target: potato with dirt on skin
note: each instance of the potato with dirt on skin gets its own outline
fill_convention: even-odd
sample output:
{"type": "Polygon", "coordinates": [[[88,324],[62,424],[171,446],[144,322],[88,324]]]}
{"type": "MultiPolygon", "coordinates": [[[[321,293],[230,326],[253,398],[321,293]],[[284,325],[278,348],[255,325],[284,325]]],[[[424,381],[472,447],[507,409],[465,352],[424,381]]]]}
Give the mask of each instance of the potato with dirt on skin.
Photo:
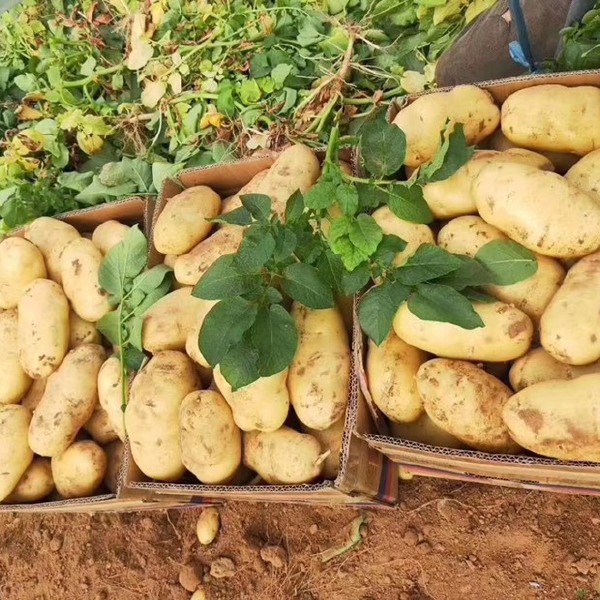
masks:
{"type": "Polygon", "coordinates": [[[555,380],[537,383],[526,388],[513,395],[503,407],[503,420],[512,438],[523,447],[540,455],[562,460],[600,462],[600,430],[598,426],[598,416],[600,412],[600,399],[598,393],[600,389],[600,374],[587,374],[572,380],[566,381],[555,380]]]}
{"type": "Polygon", "coordinates": [[[0,242],[0,309],[15,309],[21,296],[29,284],[36,279],[46,278],[47,273],[43,255],[37,247],[26,239],[15,237],[9,237],[0,242]]]}
{"type": "Polygon", "coordinates": [[[24,371],[19,359],[18,336],[18,318],[16,310],[0,311],[0,374],[1,379],[0,390],[0,405],[19,403],[29,390],[32,384],[32,378],[24,371]]]}
{"type": "Polygon", "coordinates": [[[124,446],[122,440],[116,440],[103,447],[107,457],[107,468],[104,480],[104,484],[109,491],[116,493],[119,483],[119,478],[122,465],[122,461],[124,453],[124,446]]]}
{"type": "Polygon", "coordinates": [[[29,429],[29,445],[35,453],[41,456],[53,457],[64,452],[73,441],[80,430],[92,416],[98,401],[97,377],[101,366],[105,359],[106,353],[105,349],[98,345],[89,344],[80,346],[70,351],[59,368],[48,380],[44,394],[34,413],[29,429]]]}
{"type": "Polygon", "coordinates": [[[100,333],[97,329],[95,324],[85,320],[78,316],[72,309],[69,316],[70,330],[70,337],[69,348],[72,349],[83,344],[102,344],[102,338],[100,333]]]}
{"type": "Polygon", "coordinates": [[[102,223],[95,228],[92,237],[92,241],[99,250],[104,255],[108,254],[110,250],[123,241],[131,229],[130,227],[115,220],[110,220],[102,223]]]}
{"type": "Polygon", "coordinates": [[[241,199],[241,196],[246,194],[255,193],[258,188],[257,186],[262,182],[268,173],[270,169],[265,169],[258,172],[247,184],[242,187],[238,193],[228,197],[223,200],[221,206],[221,214],[226,214],[243,206],[241,199]]]}
{"type": "Polygon", "coordinates": [[[221,485],[229,483],[233,478],[241,465],[242,445],[242,434],[234,421],[231,409],[221,394],[215,391],[206,390],[192,392],[185,397],[181,405],[179,417],[179,425],[181,436],[181,450],[183,465],[203,483],[209,485],[221,485]]]}
{"type": "Polygon", "coordinates": [[[153,479],[170,482],[179,480],[185,472],[182,456],[179,425],[179,414],[181,405],[185,397],[198,388],[199,378],[192,361],[183,352],[171,351],[164,351],[156,354],[136,376],[131,385],[128,404],[125,413],[125,426],[130,443],[132,456],[136,464],[145,475],[153,479]]]}
{"type": "Polygon", "coordinates": [[[569,183],[588,194],[600,204],[600,149],[592,152],[583,157],[566,172],[565,178],[569,183]]]}
{"type": "MultiPolygon", "coordinates": [[[[105,411],[112,428],[120,440],[125,441],[126,436],[124,420],[124,413],[122,407],[125,403],[123,397],[121,364],[118,356],[110,356],[103,364],[98,373],[98,397],[101,408],[105,411]]],[[[129,387],[129,379],[125,396],[128,397],[129,387]]]]}
{"type": "Polygon", "coordinates": [[[18,306],[18,342],[20,363],[26,373],[34,379],[46,378],[56,370],[60,365],[69,348],[70,335],[69,316],[69,303],[63,292],[62,288],[55,282],[45,279],[38,279],[31,283],[20,298],[18,306]]]}
{"type": "Polygon", "coordinates": [[[194,322],[187,335],[185,346],[186,353],[198,365],[205,368],[212,368],[201,352],[199,346],[199,338],[201,329],[205,319],[208,314],[218,301],[207,300],[198,298],[196,299],[198,307],[194,322]]]}
{"type": "Polygon", "coordinates": [[[31,418],[31,411],[19,405],[0,405],[0,412],[0,453],[0,502],[9,496],[18,484],[21,478],[33,460],[34,455],[27,441],[27,433],[31,418]]]}
{"type": "Polygon", "coordinates": [[[36,409],[44,394],[47,382],[46,378],[42,379],[34,379],[31,386],[28,391],[22,399],[20,404],[32,412],[36,409]]]}
{"type": "Polygon", "coordinates": [[[246,466],[255,471],[269,484],[276,485],[293,485],[311,482],[322,474],[326,455],[322,452],[321,445],[316,438],[308,434],[302,434],[284,425],[280,430],[272,432],[246,432],[243,437],[243,459],[246,466]]]}
{"type": "Polygon", "coordinates": [[[309,434],[318,440],[321,445],[322,454],[328,453],[324,461],[322,475],[326,479],[333,480],[339,475],[340,460],[343,441],[343,436],[345,425],[345,415],[325,430],[317,430],[309,428],[301,424],[301,428],[304,433],[309,434]]]}
{"type": "Polygon", "coordinates": [[[11,504],[22,504],[38,502],[47,497],[55,489],[52,473],[50,459],[41,457],[35,457],[10,495],[4,501],[4,503],[11,504]]]}
{"type": "Polygon", "coordinates": [[[470,447],[485,452],[513,454],[519,452],[520,448],[511,438],[502,419],[502,410],[513,391],[496,378],[469,362],[437,358],[424,363],[420,368],[416,377],[418,390],[423,400],[425,411],[434,423],[470,447]]]}
{"type": "Polygon", "coordinates": [[[425,411],[417,420],[409,423],[398,423],[391,421],[389,425],[392,436],[401,439],[444,448],[464,449],[466,446],[463,442],[437,425],[429,416],[425,411]]]}
{"type": "Polygon", "coordinates": [[[62,453],[52,458],[51,462],[52,474],[58,493],[66,499],[87,497],[93,495],[101,485],[107,471],[107,460],[106,453],[96,442],[89,440],[84,440],[73,443],[62,453]]]}
{"type": "Polygon", "coordinates": [[[101,445],[105,445],[120,438],[119,437],[112,424],[106,411],[98,404],[92,415],[85,424],[83,428],[92,438],[96,442],[101,445]]]}

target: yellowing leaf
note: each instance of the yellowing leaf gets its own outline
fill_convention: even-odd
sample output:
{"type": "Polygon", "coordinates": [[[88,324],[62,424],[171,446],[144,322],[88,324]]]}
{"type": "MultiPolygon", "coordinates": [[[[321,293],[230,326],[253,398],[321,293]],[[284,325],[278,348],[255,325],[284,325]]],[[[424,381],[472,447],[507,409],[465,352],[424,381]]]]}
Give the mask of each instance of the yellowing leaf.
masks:
{"type": "Polygon", "coordinates": [[[95,134],[101,136],[105,136],[111,134],[113,130],[108,124],[104,122],[103,118],[99,116],[86,115],[81,124],[81,127],[84,132],[88,134],[95,134]]]}
{"type": "Polygon", "coordinates": [[[99,136],[95,134],[87,134],[82,131],[79,131],[76,136],[77,142],[82,151],[89,155],[92,155],[100,151],[104,144],[104,140],[99,136]]]}
{"type": "Polygon", "coordinates": [[[165,15],[165,11],[163,7],[161,2],[154,2],[151,7],[150,11],[152,23],[156,29],[161,25],[165,15]]]}
{"type": "Polygon", "coordinates": [[[182,90],[182,78],[180,73],[174,71],[169,77],[168,82],[174,94],[179,94],[182,90]]]}
{"type": "Polygon", "coordinates": [[[16,136],[11,142],[12,150],[14,154],[22,157],[27,155],[31,153],[31,148],[23,142],[20,137],[16,136]]]}
{"type": "Polygon", "coordinates": [[[223,120],[225,119],[224,115],[216,111],[215,107],[213,105],[209,105],[207,112],[203,115],[200,121],[200,129],[204,129],[210,126],[218,128],[222,125],[223,120]]]}
{"type": "Polygon", "coordinates": [[[434,8],[433,15],[433,24],[437,25],[443,22],[447,19],[459,13],[462,7],[465,3],[464,0],[448,0],[446,4],[442,6],[438,6],[434,8]]]}
{"type": "Polygon", "coordinates": [[[427,78],[424,74],[414,71],[409,70],[405,71],[401,78],[400,82],[402,87],[406,92],[410,94],[414,93],[418,93],[424,90],[427,83],[428,83],[427,78]]]}
{"type": "Polygon", "coordinates": [[[149,108],[154,108],[165,94],[167,86],[164,82],[158,81],[151,81],[146,83],[146,85],[141,95],[141,98],[143,105],[149,108]]]}
{"type": "Polygon", "coordinates": [[[140,12],[136,12],[132,17],[130,39],[130,46],[131,50],[127,59],[127,67],[131,70],[138,70],[144,67],[152,57],[153,53],[153,48],[146,36],[146,15],[140,12]]]}
{"type": "Polygon", "coordinates": [[[23,105],[20,110],[18,114],[19,120],[24,121],[33,120],[37,120],[43,117],[43,113],[38,110],[27,105],[23,105]]]}
{"type": "Polygon", "coordinates": [[[139,40],[143,38],[145,33],[146,27],[146,15],[141,12],[137,12],[132,15],[131,28],[131,40],[132,44],[139,40]]]}
{"type": "Polygon", "coordinates": [[[62,130],[70,131],[78,128],[84,118],[83,112],[79,109],[75,109],[62,114],[58,115],[57,120],[62,130]]]}
{"type": "Polygon", "coordinates": [[[489,8],[491,8],[496,2],[496,0],[472,0],[467,8],[465,12],[465,21],[467,25],[482,13],[489,8]]]}

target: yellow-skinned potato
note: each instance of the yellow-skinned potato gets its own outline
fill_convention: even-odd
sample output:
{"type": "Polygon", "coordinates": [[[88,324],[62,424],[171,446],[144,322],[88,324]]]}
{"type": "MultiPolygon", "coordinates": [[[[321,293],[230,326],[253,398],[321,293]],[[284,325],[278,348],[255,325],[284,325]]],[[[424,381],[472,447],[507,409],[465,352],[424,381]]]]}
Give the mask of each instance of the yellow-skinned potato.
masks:
{"type": "Polygon", "coordinates": [[[435,239],[432,231],[428,225],[414,223],[401,219],[391,212],[387,205],[376,210],[372,216],[382,229],[385,234],[397,236],[407,242],[407,244],[404,250],[396,254],[394,263],[397,267],[403,265],[406,261],[418,248],[421,244],[435,244],[435,239]]]}
{"type": "Polygon", "coordinates": [[[129,437],[133,459],[144,474],[153,479],[170,482],[179,480],[186,471],[182,461],[179,424],[179,411],[184,398],[198,387],[199,381],[193,362],[183,353],[175,351],[165,351],[156,354],[136,376],[132,383],[125,415],[126,430],[129,437]]]}
{"type": "Polygon", "coordinates": [[[311,482],[322,474],[325,457],[322,453],[321,445],[316,438],[308,434],[302,434],[284,425],[280,430],[272,432],[249,432],[244,434],[243,439],[244,447],[243,456],[244,464],[249,468],[255,471],[268,483],[274,485],[291,485],[311,482]]]}
{"type": "MultiPolygon", "coordinates": [[[[565,276],[565,270],[558,260],[536,253],[537,271],[532,276],[515,284],[501,286],[497,285],[490,285],[485,287],[486,292],[501,301],[515,306],[527,314],[537,323],[541,317],[546,307],[559,288],[565,276]]],[[[501,231],[476,216],[463,216],[452,220],[439,231],[438,238],[438,245],[451,253],[474,257],[481,248],[491,241],[508,239],[501,231]]]]}
{"type": "Polygon", "coordinates": [[[518,146],[536,150],[573,153],[582,156],[600,147],[600,89],[590,86],[578,86],[572,88],[555,84],[535,86],[519,90],[510,95],[502,105],[501,116],[502,131],[509,140],[518,146]]]}
{"type": "Polygon", "coordinates": [[[517,453],[520,447],[512,440],[502,419],[502,410],[513,391],[496,378],[469,362],[437,358],[424,363],[417,373],[417,386],[422,398],[426,412],[434,423],[470,447],[484,452],[507,453],[517,453]]]}
{"type": "Polygon", "coordinates": [[[392,331],[380,346],[369,340],[366,368],[369,388],[373,401],[382,412],[393,422],[412,422],[418,419],[423,412],[423,404],[417,389],[415,377],[420,366],[428,359],[428,355],[423,351],[408,344],[396,336],[392,331]]]}
{"type": "Polygon", "coordinates": [[[70,339],[69,314],[70,310],[68,301],[59,285],[52,281],[45,279],[38,279],[31,283],[20,298],[18,308],[18,341],[20,362],[25,372],[34,379],[46,378],[58,368],[67,352],[70,339]]]}
{"type": "Polygon", "coordinates": [[[350,346],[343,318],[338,308],[319,310],[312,310],[294,302],[292,313],[299,335],[298,349],[288,371],[288,386],[291,403],[300,421],[308,427],[320,430],[326,429],[332,425],[344,414],[348,400],[351,364],[350,346]]]}
{"type": "Polygon", "coordinates": [[[600,411],[600,400],[597,393],[600,388],[600,374],[588,374],[569,381],[553,380],[532,385],[515,394],[504,406],[503,419],[513,439],[525,448],[541,455],[562,460],[600,462],[600,432],[598,426],[598,415],[600,411]]]}
{"type": "Polygon", "coordinates": [[[23,369],[19,360],[18,341],[18,322],[17,311],[13,310],[0,311],[0,374],[1,379],[0,390],[0,405],[7,404],[15,404],[20,402],[32,385],[31,377],[23,369]]]}
{"type": "Polygon", "coordinates": [[[97,406],[92,415],[82,428],[91,436],[94,441],[103,446],[116,440],[120,438],[119,437],[112,425],[107,413],[99,404],[97,406]]]}
{"type": "Polygon", "coordinates": [[[107,457],[107,468],[104,480],[104,484],[112,493],[116,493],[118,488],[120,471],[122,466],[122,460],[124,452],[124,446],[122,441],[116,440],[107,445],[104,449],[107,457]]]}
{"type": "Polygon", "coordinates": [[[84,320],[71,310],[69,318],[70,326],[70,338],[69,347],[70,349],[83,344],[101,344],[102,338],[95,324],[84,320]]]}
{"type": "Polygon", "coordinates": [[[185,346],[186,352],[190,358],[201,367],[207,368],[212,368],[199,349],[199,337],[202,326],[206,317],[210,311],[218,301],[212,301],[196,298],[198,306],[194,322],[187,336],[185,346]]]}
{"type": "Polygon", "coordinates": [[[209,221],[218,215],[221,209],[221,197],[207,186],[195,186],[185,190],[169,199],[155,222],[153,237],[154,245],[159,253],[180,255],[188,252],[209,235],[213,226],[209,221]]]}
{"type": "Polygon", "coordinates": [[[540,323],[540,341],[545,350],[559,361],[574,365],[587,365],[600,359],[600,296],[598,292],[600,288],[600,252],[583,258],[569,270],[563,284],[545,310],[540,323]]]}
{"type": "Polygon", "coordinates": [[[2,442],[0,446],[0,502],[9,496],[18,484],[21,478],[33,460],[33,453],[27,442],[27,432],[31,418],[31,414],[29,410],[19,405],[1,405],[0,410],[0,438],[2,442]]]}
{"type": "Polygon", "coordinates": [[[22,504],[38,502],[47,497],[55,488],[52,475],[50,459],[41,457],[35,457],[10,495],[3,501],[8,504],[22,504]]]}
{"type": "Polygon", "coordinates": [[[591,253],[600,246],[600,206],[592,197],[578,189],[558,174],[537,169],[528,165],[513,163],[491,163],[483,168],[473,182],[472,190],[480,216],[514,240],[533,251],[542,254],[559,258],[573,258],[591,253]]]}
{"type": "Polygon", "coordinates": [[[109,220],[98,225],[95,229],[92,236],[92,241],[104,256],[114,247],[123,241],[129,232],[131,228],[115,220],[109,220]]]}
{"type": "Polygon", "coordinates": [[[34,379],[31,386],[28,391],[22,399],[20,403],[33,413],[41,400],[45,391],[47,379],[34,379]]]}
{"type": "Polygon", "coordinates": [[[465,449],[465,444],[457,438],[437,425],[435,423],[425,411],[416,421],[409,423],[400,423],[390,422],[390,428],[392,436],[402,439],[439,447],[461,449],[465,449]]]}
{"type": "Polygon", "coordinates": [[[86,497],[94,494],[100,486],[105,476],[107,469],[107,459],[105,451],[95,442],[90,440],[84,440],[73,443],[62,453],[52,458],[51,462],[52,474],[58,493],[65,499],[86,497]]]}
{"type": "Polygon", "coordinates": [[[393,328],[397,336],[410,345],[441,357],[468,360],[498,362],[516,359],[526,353],[530,347],[533,335],[533,326],[529,317],[519,309],[500,302],[494,303],[473,303],[473,307],[483,321],[485,326],[470,330],[448,323],[422,320],[409,310],[407,303],[402,304],[394,317],[393,328]]]}
{"type": "Polygon", "coordinates": [[[269,377],[261,377],[254,382],[239,389],[234,392],[221,373],[218,365],[213,372],[215,383],[223,396],[231,408],[236,425],[243,431],[275,431],[283,425],[288,415],[290,403],[287,382],[288,369],[269,377]]]}
{"type": "Polygon", "coordinates": [[[43,255],[37,247],[26,239],[15,237],[11,237],[0,242],[0,309],[12,309],[17,307],[19,299],[29,284],[35,279],[46,278],[47,274],[43,255]]]}
{"type": "MultiPolygon", "coordinates": [[[[124,403],[122,386],[121,384],[122,378],[120,361],[117,356],[112,356],[103,363],[98,374],[98,391],[99,403],[106,413],[113,430],[115,431],[120,440],[124,441],[126,437],[124,418],[124,414],[122,407],[124,403]]],[[[127,389],[126,397],[129,395],[127,389]]]]}
{"type": "Polygon", "coordinates": [[[317,430],[311,429],[301,424],[302,431],[313,436],[320,442],[322,453],[330,452],[324,460],[323,467],[322,476],[329,480],[333,480],[338,476],[339,470],[345,423],[345,414],[342,418],[325,430],[317,430]]]}
{"type": "Polygon", "coordinates": [[[24,237],[38,247],[42,254],[43,254],[49,278],[58,283],[62,283],[60,259],[63,251],[67,244],[81,236],[75,228],[67,223],[48,217],[40,217],[27,226],[24,233],[24,237]]]}
{"type": "Polygon", "coordinates": [[[242,435],[234,421],[231,409],[221,394],[215,391],[206,390],[193,392],[187,395],[181,405],[179,421],[181,436],[181,446],[183,462],[186,468],[204,484],[213,485],[225,484],[231,481],[240,467],[242,458],[242,435]]]}
{"type": "Polygon", "coordinates": [[[469,144],[476,144],[492,134],[499,124],[500,112],[489,93],[473,85],[461,85],[447,92],[436,92],[421,96],[400,111],[392,122],[402,129],[406,136],[407,146],[405,164],[410,167],[416,167],[432,159],[440,146],[440,135],[449,120],[451,126],[458,122],[463,124],[465,136],[469,144]]]}
{"type": "Polygon", "coordinates": [[[270,170],[266,169],[256,174],[238,193],[223,200],[221,207],[221,214],[225,214],[234,210],[242,206],[241,196],[243,195],[257,192],[258,186],[264,179],[270,170]]]}
{"type": "Polygon", "coordinates": [[[600,150],[596,150],[583,157],[566,172],[565,178],[571,184],[590,195],[596,202],[600,204],[600,150]]]}
{"type": "Polygon", "coordinates": [[[44,394],[34,413],[29,429],[29,445],[35,453],[41,456],[54,457],[65,451],[73,441],[79,431],[91,417],[98,402],[97,376],[105,357],[105,350],[101,346],[89,344],[80,346],[70,351],[59,368],[48,380],[44,394]]]}

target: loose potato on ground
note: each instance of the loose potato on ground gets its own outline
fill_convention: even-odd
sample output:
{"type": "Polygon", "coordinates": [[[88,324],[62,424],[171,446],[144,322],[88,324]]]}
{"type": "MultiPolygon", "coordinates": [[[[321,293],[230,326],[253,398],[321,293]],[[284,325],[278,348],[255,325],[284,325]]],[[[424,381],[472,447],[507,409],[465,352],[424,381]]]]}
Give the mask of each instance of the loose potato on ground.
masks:
{"type": "Polygon", "coordinates": [[[573,153],[582,156],[600,147],[600,89],[590,86],[567,87],[555,84],[535,86],[519,90],[510,95],[503,103],[501,111],[501,124],[504,135],[517,146],[536,150],[573,153]]]}
{"type": "Polygon", "coordinates": [[[123,241],[131,228],[115,220],[109,220],[97,226],[94,231],[92,237],[92,241],[104,256],[114,247],[123,241]]]}
{"type": "Polygon", "coordinates": [[[484,327],[468,330],[449,323],[422,320],[410,311],[407,304],[403,303],[394,317],[393,328],[397,336],[412,346],[441,357],[468,360],[499,362],[516,359],[526,353],[531,344],[533,333],[533,325],[530,318],[520,310],[507,304],[498,303],[473,303],[473,307],[484,323],[484,327]]]}
{"type": "Polygon", "coordinates": [[[27,240],[17,237],[10,237],[0,242],[0,309],[13,309],[17,307],[19,299],[30,283],[36,279],[46,278],[47,273],[43,255],[37,247],[27,240]]]}
{"type": "Polygon", "coordinates": [[[33,460],[33,453],[27,442],[27,432],[31,418],[31,414],[29,410],[19,405],[0,405],[0,412],[0,453],[0,502],[9,496],[18,484],[21,478],[33,460]]]}
{"type": "Polygon", "coordinates": [[[99,404],[83,427],[87,431],[94,441],[101,445],[105,445],[120,438],[112,425],[107,413],[99,404]]]}
{"type": "Polygon", "coordinates": [[[590,195],[596,202],[600,204],[600,150],[595,150],[582,158],[567,171],[564,178],[572,185],[590,195]]]}
{"type": "Polygon", "coordinates": [[[244,434],[243,439],[244,446],[243,459],[246,466],[255,471],[268,483],[274,485],[288,485],[308,483],[320,476],[323,470],[326,456],[323,455],[319,441],[311,435],[300,433],[288,427],[284,426],[275,432],[249,432],[244,434]]]}
{"type": "Polygon", "coordinates": [[[443,359],[434,359],[423,364],[417,374],[417,386],[422,398],[426,412],[435,424],[472,448],[485,452],[506,453],[517,453],[520,448],[511,438],[502,419],[502,411],[503,407],[512,394],[511,390],[496,378],[468,362],[443,359]]]}
{"type": "MultiPolygon", "coordinates": [[[[116,433],[120,440],[125,441],[126,435],[125,429],[124,414],[122,407],[125,402],[123,396],[121,366],[118,356],[112,356],[103,363],[98,374],[98,393],[99,403],[106,413],[112,428],[116,433]]],[[[126,392],[125,397],[128,398],[129,385],[126,392]]]]}
{"type": "Polygon", "coordinates": [[[400,423],[390,422],[390,428],[392,436],[406,440],[439,447],[461,449],[465,449],[465,444],[460,440],[436,425],[426,412],[423,412],[419,418],[415,421],[410,423],[400,423]]]}
{"type": "Polygon", "coordinates": [[[95,324],[84,320],[73,311],[71,311],[69,316],[70,330],[70,337],[69,348],[71,349],[83,344],[102,344],[102,338],[95,324]]]}
{"type": "Polygon", "coordinates": [[[234,421],[231,409],[221,394],[215,391],[194,391],[187,395],[180,406],[179,424],[181,435],[181,449],[183,465],[204,484],[219,485],[229,483],[241,465],[242,443],[242,435],[234,421]]]}
{"type": "Polygon", "coordinates": [[[410,167],[416,167],[432,159],[440,146],[440,132],[443,131],[449,121],[451,126],[458,122],[463,124],[465,136],[469,144],[477,144],[491,134],[499,126],[500,112],[489,93],[473,85],[461,85],[447,92],[436,92],[421,96],[399,112],[392,122],[405,132],[407,144],[405,164],[410,167]]]}
{"type": "Polygon", "coordinates": [[[600,205],[589,195],[579,190],[565,179],[555,173],[540,170],[527,165],[512,163],[491,163],[483,168],[473,182],[472,191],[480,216],[514,240],[533,251],[542,254],[559,258],[573,258],[591,253],[600,246],[600,205]]]}
{"type": "Polygon", "coordinates": [[[35,457],[10,495],[3,501],[8,504],[23,504],[41,501],[54,491],[54,483],[52,475],[51,464],[49,458],[35,457]]]}
{"type": "Polygon", "coordinates": [[[53,457],[65,451],[71,444],[79,431],[92,415],[98,402],[97,376],[105,357],[105,349],[98,345],[82,345],[70,351],[57,371],[48,380],[44,394],[34,413],[29,429],[29,445],[35,453],[41,456],[53,457]]]}
{"type": "Polygon", "coordinates": [[[303,432],[311,435],[317,439],[320,443],[322,452],[325,453],[329,452],[324,461],[322,475],[325,479],[333,480],[338,476],[340,464],[340,458],[342,447],[345,422],[345,415],[326,430],[315,430],[302,425],[301,426],[303,432]]]}
{"type": "Polygon", "coordinates": [[[36,409],[44,394],[47,382],[47,379],[34,379],[29,390],[21,400],[20,404],[32,412],[36,409]]]}
{"type": "Polygon", "coordinates": [[[600,400],[598,394],[600,387],[600,374],[588,374],[569,381],[561,381],[555,380],[534,384],[522,390],[510,398],[503,408],[503,418],[512,438],[522,446],[540,455],[563,460],[600,462],[600,431],[598,425],[598,416],[600,412],[600,400]]]}
{"type": "Polygon", "coordinates": [[[190,358],[200,366],[206,368],[212,368],[202,354],[199,348],[199,337],[202,326],[206,317],[210,311],[219,301],[213,301],[201,299],[196,299],[198,307],[193,325],[189,331],[186,338],[185,347],[186,352],[190,358]]]}
{"type": "Polygon", "coordinates": [[[133,381],[125,414],[125,423],[134,461],[144,474],[150,478],[168,482],[180,479],[186,471],[182,461],[179,424],[180,405],[185,397],[197,388],[199,381],[193,362],[183,353],[175,351],[165,351],[156,354],[138,374],[133,381]]]}
{"type": "Polygon", "coordinates": [[[34,379],[45,378],[54,372],[62,362],[69,346],[70,331],[69,322],[69,303],[60,286],[51,280],[39,279],[31,283],[20,298],[18,308],[18,342],[20,362],[25,372],[34,379]]]}
{"type": "Polygon", "coordinates": [[[350,344],[341,312],[336,308],[320,310],[312,310],[294,302],[292,313],[299,335],[298,347],[294,358],[289,368],[288,385],[291,403],[300,421],[305,425],[313,429],[324,430],[331,426],[344,414],[348,401],[351,365],[351,357],[350,344]]]}
{"type": "Polygon", "coordinates": [[[393,330],[380,346],[369,340],[366,368],[369,390],[374,403],[392,422],[412,422],[418,419],[423,412],[423,404],[417,389],[415,377],[420,366],[428,359],[428,355],[423,351],[408,344],[395,335],[393,330]]]}
{"type": "Polygon", "coordinates": [[[107,457],[103,449],[93,441],[89,440],[72,443],[63,453],[53,457],[51,462],[52,474],[58,492],[64,499],[88,497],[94,494],[100,486],[105,476],[107,469],[107,457]]]}
{"type": "Polygon", "coordinates": [[[18,341],[18,319],[16,310],[0,311],[0,404],[15,404],[20,402],[32,385],[32,379],[23,369],[19,360],[18,341]]]}
{"type": "Polygon", "coordinates": [[[208,545],[212,543],[218,534],[220,526],[220,517],[219,510],[215,507],[209,507],[202,510],[202,512],[197,522],[196,531],[198,541],[203,545],[208,545]]]}
{"type": "Polygon", "coordinates": [[[162,254],[171,254],[180,255],[188,252],[209,235],[213,226],[210,220],[217,216],[221,210],[221,197],[207,186],[195,186],[185,190],[169,199],[158,217],[154,226],[153,240],[156,250],[162,254]]]}
{"type": "Polygon", "coordinates": [[[107,468],[104,480],[104,484],[108,490],[115,494],[117,490],[119,482],[119,477],[122,465],[122,461],[124,452],[124,446],[122,441],[116,440],[107,445],[104,449],[107,457],[107,468]]]}

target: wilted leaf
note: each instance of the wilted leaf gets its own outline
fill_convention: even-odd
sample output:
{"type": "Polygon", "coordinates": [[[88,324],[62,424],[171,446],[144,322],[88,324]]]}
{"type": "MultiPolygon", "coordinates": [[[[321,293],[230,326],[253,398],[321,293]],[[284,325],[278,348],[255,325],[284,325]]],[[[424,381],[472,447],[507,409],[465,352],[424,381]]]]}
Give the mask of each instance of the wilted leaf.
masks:
{"type": "Polygon", "coordinates": [[[149,108],[154,108],[165,94],[166,92],[166,83],[159,81],[152,81],[147,83],[141,95],[142,103],[149,108]]]}

